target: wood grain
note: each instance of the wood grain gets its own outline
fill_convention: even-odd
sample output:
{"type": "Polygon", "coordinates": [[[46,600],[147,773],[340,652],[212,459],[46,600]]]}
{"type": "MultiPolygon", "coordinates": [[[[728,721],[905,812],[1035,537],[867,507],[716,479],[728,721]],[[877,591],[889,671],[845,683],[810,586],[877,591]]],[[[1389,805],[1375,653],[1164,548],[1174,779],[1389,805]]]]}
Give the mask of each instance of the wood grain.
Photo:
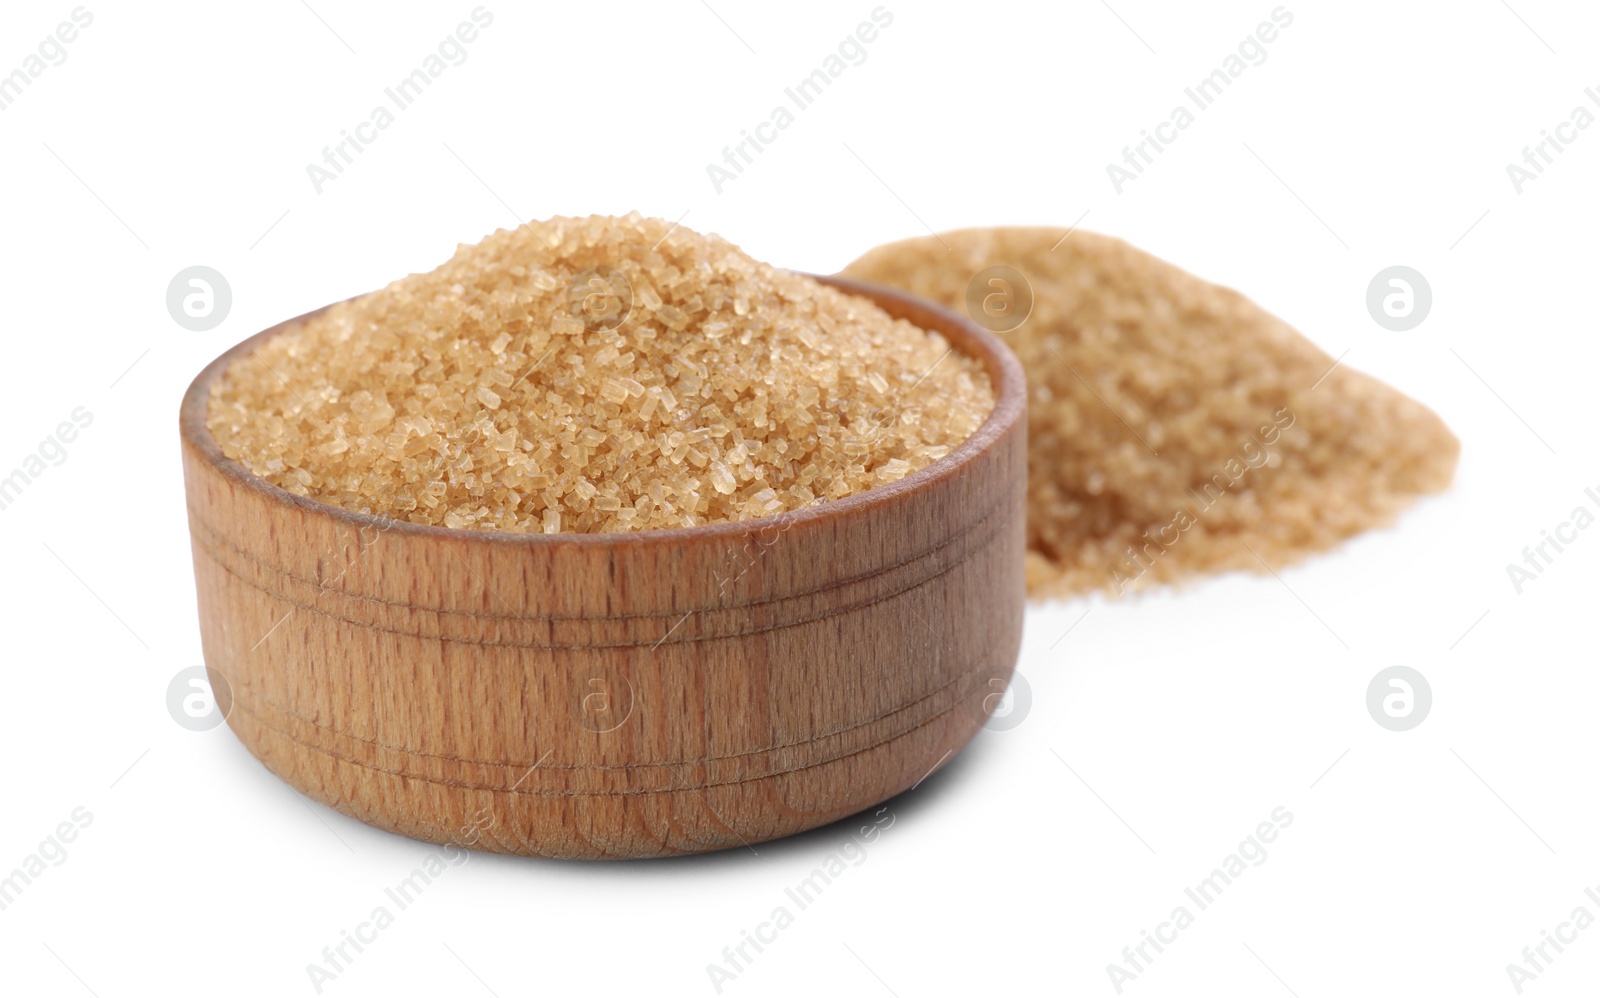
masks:
{"type": "Polygon", "coordinates": [[[290,495],[224,457],[204,425],[209,388],[230,362],[300,319],[266,330],[219,357],[190,386],[179,414],[204,657],[234,732],[273,772],[307,795],[372,825],[424,840],[520,854],[595,859],[684,854],[752,844],[838,820],[911,787],[968,742],[985,719],[984,702],[1010,676],[1018,651],[1024,601],[1025,395],[1019,363],[991,334],[941,308],[887,289],[820,278],[948,338],[955,348],[981,359],[996,387],[997,407],[980,429],[948,457],[895,483],[813,508],[755,521],[623,534],[543,535],[461,531],[381,519],[290,495]]]}

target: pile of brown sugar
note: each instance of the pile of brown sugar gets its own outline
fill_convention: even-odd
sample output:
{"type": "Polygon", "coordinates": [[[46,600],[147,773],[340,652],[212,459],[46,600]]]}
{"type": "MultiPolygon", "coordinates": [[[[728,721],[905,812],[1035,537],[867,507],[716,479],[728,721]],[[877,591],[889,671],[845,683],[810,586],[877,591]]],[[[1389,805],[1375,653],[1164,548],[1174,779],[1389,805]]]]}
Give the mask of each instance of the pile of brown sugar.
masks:
{"type": "Polygon", "coordinates": [[[495,233],[433,270],[329,309],[273,337],[231,366],[209,397],[207,425],[226,455],[286,490],[358,511],[425,524],[510,531],[589,532],[678,527],[764,516],[850,495],[898,479],[943,457],[981,425],[995,401],[980,363],[952,350],[943,337],[889,316],[871,303],[752,259],[719,238],[635,214],[625,217],[557,218],[495,233]]]}
{"type": "Polygon", "coordinates": [[[1121,591],[1207,572],[1282,566],[1390,520],[1416,496],[1446,488],[1452,478],[1460,443],[1434,412],[1395,390],[1343,365],[1238,293],[1209,283],[1115,239],[1080,231],[1063,240],[1061,229],[999,228],[960,231],[877,247],[846,268],[847,276],[897,287],[966,312],[994,289],[996,306],[1026,302],[1026,289],[990,284],[991,266],[1010,266],[1032,286],[1032,312],[1003,338],[1021,357],[1029,385],[1028,585],[1032,595],[1067,595],[1093,589],[1121,591]],[[969,285],[982,271],[981,288],[969,298],[969,285]]]}

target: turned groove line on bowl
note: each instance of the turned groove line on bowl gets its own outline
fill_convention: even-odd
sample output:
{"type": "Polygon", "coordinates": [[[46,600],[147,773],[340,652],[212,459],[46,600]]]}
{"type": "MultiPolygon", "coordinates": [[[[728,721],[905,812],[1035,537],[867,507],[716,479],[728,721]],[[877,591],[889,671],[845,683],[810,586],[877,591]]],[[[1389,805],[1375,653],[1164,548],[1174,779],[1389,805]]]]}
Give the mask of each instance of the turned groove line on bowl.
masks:
{"type": "MultiPolygon", "coordinates": [[[[665,762],[588,765],[541,764],[541,768],[551,770],[587,770],[604,771],[706,764],[741,759],[803,747],[823,740],[851,734],[918,707],[955,687],[965,677],[959,677],[890,712],[859,723],[806,738],[748,751],[665,762]]],[[[398,752],[411,756],[494,768],[513,767],[527,768],[530,764],[523,761],[477,759],[445,753],[430,752],[387,743],[332,727],[284,707],[265,696],[259,696],[260,702],[278,713],[310,728],[369,746],[376,751],[398,752]]],[[[312,748],[316,746],[260,719],[259,713],[247,708],[247,712],[264,725],[312,748]]],[[[935,719],[948,708],[940,708],[934,717],[915,723],[904,731],[912,731],[935,719]]]]}
{"type": "MultiPolygon", "coordinates": [[[[595,790],[560,790],[532,787],[504,787],[500,785],[470,782],[456,778],[436,777],[380,766],[311,742],[262,720],[259,714],[247,707],[242,708],[257,723],[286,739],[313,751],[361,768],[420,782],[495,793],[509,793],[545,797],[596,797],[625,796],[700,790],[756,782],[801,772],[848,760],[874,751],[944,720],[947,713],[956,708],[953,704],[907,728],[893,732],[863,747],[834,756],[821,757],[790,768],[765,771],[738,779],[659,787],[595,790]]],[[[541,763],[538,768],[543,771],[635,772],[644,769],[676,769],[684,766],[701,765],[739,756],[727,756],[701,760],[597,766],[548,766],[541,763]]],[[[511,768],[514,773],[529,767],[524,763],[499,763],[461,759],[466,764],[497,768],[511,768]]],[[[786,750],[801,747],[821,739],[810,739],[783,746],[786,750]]],[[[422,754],[409,749],[391,749],[408,757],[422,754]]],[[[956,685],[960,680],[953,680],[938,692],[956,685]]],[[[868,723],[880,722],[891,713],[868,723]]]]}
{"type": "MultiPolygon", "coordinates": [[[[702,617],[795,602],[867,583],[916,564],[936,558],[959,543],[964,547],[961,556],[893,591],[870,600],[842,605],[828,612],[742,630],[701,633],[672,639],[672,643],[701,641],[757,633],[814,622],[895,599],[955,569],[1003,526],[1002,516],[1015,502],[1022,486],[1014,485],[962,530],[919,555],[873,571],[779,597],[693,608],[684,612],[702,617]]],[[[501,623],[573,623],[611,621],[676,621],[684,615],[676,611],[654,614],[526,615],[425,606],[321,587],[319,583],[276,567],[227,541],[221,533],[197,516],[192,520],[221,544],[202,540],[202,548],[214,556],[224,548],[269,573],[305,585],[333,598],[373,604],[390,609],[501,623]]],[[[218,565],[242,583],[295,608],[375,630],[426,639],[500,647],[537,648],[655,647],[666,640],[661,638],[627,642],[526,642],[504,641],[408,630],[343,615],[293,598],[239,574],[232,566],[217,558],[218,565]]]]}

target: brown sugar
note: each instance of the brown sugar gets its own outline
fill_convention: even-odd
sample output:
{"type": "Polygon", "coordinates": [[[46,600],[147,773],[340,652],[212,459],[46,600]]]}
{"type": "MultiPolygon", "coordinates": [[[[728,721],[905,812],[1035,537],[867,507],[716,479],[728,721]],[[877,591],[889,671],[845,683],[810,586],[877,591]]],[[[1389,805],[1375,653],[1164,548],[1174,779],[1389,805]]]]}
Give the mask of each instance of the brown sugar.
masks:
{"type": "Polygon", "coordinates": [[[847,276],[893,286],[967,312],[995,289],[991,328],[1013,326],[1027,298],[1026,287],[990,283],[986,273],[970,298],[968,285],[988,267],[1009,266],[1031,285],[1031,311],[1021,325],[1000,335],[1020,356],[1029,384],[1028,585],[1033,596],[1066,595],[1095,589],[1126,590],[1209,572],[1282,566],[1388,521],[1418,495],[1445,489],[1452,478],[1460,444],[1436,414],[1393,388],[1343,365],[1238,293],[1207,282],[1115,239],[1080,231],[1063,240],[1060,228],[971,229],[876,247],[844,270],[847,276]]]}
{"type": "Polygon", "coordinates": [[[847,496],[903,477],[942,458],[977,428],[994,406],[993,390],[979,362],[953,351],[943,337],[887,315],[872,303],[760,262],[719,238],[635,214],[625,217],[557,218],[497,232],[435,269],[334,307],[273,337],[231,366],[209,397],[207,425],[226,455],[286,490],[353,510],[425,524],[508,531],[591,532],[677,527],[759,517],[847,496]]]}

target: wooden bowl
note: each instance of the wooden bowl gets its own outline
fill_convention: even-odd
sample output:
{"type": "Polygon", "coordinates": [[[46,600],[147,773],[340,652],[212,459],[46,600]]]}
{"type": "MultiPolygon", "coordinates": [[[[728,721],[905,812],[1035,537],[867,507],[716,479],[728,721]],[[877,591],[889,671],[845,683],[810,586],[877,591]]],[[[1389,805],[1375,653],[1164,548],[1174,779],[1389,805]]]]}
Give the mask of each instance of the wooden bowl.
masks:
{"type": "Polygon", "coordinates": [[[458,530],[377,518],[290,494],[224,456],[205,425],[209,390],[231,362],[308,315],[264,331],[218,357],[192,383],[181,405],[180,424],[204,658],[235,734],[268,768],[303,793],[364,822],[419,839],[509,853],[588,859],[662,856],[737,847],[799,832],[866,809],[918,783],[972,739],[1016,663],[1024,605],[1025,389],[1019,362],[992,334],[940,307],[893,291],[841,279],[818,278],[946,337],[954,348],[982,360],[996,389],[996,408],[978,431],[944,459],[895,483],[807,509],[744,522],[626,533],[545,535],[458,530]]]}

